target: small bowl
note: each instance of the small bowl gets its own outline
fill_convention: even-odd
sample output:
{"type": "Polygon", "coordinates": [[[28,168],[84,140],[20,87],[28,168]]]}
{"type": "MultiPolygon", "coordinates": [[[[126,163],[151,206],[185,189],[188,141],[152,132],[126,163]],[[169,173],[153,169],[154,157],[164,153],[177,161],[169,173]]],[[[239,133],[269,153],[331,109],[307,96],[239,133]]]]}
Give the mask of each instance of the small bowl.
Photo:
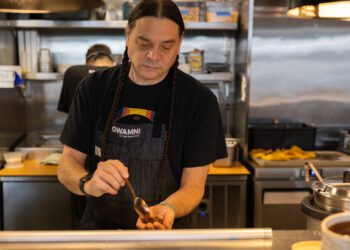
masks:
{"type": "Polygon", "coordinates": [[[10,163],[10,164],[14,163],[18,163],[22,162],[23,158],[23,153],[21,152],[7,152],[3,154],[4,160],[7,162],[5,163],[10,163]]]}

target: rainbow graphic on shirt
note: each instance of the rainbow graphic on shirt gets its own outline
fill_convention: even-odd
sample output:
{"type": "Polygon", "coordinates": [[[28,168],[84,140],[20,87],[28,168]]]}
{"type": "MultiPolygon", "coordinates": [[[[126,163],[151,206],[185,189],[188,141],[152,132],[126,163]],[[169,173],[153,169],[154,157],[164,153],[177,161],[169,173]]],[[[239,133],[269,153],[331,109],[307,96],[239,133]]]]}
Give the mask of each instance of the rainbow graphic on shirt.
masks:
{"type": "Polygon", "coordinates": [[[152,122],[153,122],[155,114],[155,111],[148,110],[144,109],[136,108],[124,107],[118,111],[117,114],[117,120],[118,120],[124,117],[131,115],[137,115],[145,117],[151,121],[152,122]]]}

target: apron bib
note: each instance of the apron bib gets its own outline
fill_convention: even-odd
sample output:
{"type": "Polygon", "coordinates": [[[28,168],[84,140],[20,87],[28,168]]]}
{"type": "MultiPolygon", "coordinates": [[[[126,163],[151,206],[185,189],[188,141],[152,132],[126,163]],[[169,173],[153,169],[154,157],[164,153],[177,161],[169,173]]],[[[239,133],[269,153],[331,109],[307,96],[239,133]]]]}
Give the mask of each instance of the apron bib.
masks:
{"type": "MultiPolygon", "coordinates": [[[[158,204],[171,194],[177,191],[179,186],[174,177],[168,159],[164,167],[161,166],[162,162],[166,133],[165,124],[161,125],[162,116],[166,113],[163,107],[168,107],[166,100],[161,98],[156,115],[154,123],[123,124],[115,120],[112,123],[106,146],[106,159],[117,159],[127,166],[129,171],[129,179],[133,186],[137,195],[146,201],[149,206],[158,204]],[[162,182],[159,180],[163,178],[162,182]]],[[[88,202],[83,215],[80,225],[80,229],[136,229],[136,224],[138,216],[133,207],[133,198],[128,188],[125,186],[119,190],[117,195],[105,194],[100,198],[88,197],[88,202]]],[[[189,215],[175,220],[173,228],[189,228],[190,222],[189,215]]],[[[97,129],[94,140],[95,148],[101,148],[103,130],[97,129]]]]}

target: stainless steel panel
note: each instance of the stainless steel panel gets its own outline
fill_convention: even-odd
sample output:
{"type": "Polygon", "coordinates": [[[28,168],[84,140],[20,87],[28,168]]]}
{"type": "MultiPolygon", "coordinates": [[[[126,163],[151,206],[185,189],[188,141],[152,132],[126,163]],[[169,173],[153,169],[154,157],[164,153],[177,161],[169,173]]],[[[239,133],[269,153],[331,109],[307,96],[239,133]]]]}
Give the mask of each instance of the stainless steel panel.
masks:
{"type": "Polygon", "coordinates": [[[192,228],[242,228],[246,227],[246,204],[247,182],[247,176],[217,176],[209,175],[206,185],[204,197],[198,206],[191,214],[192,220],[192,228]]]}
{"type": "Polygon", "coordinates": [[[326,145],[337,146],[336,134],[340,127],[349,127],[350,121],[350,116],[344,114],[350,113],[350,73],[349,69],[350,63],[348,55],[350,51],[350,38],[349,33],[350,23],[346,22],[326,20],[307,20],[264,15],[264,17],[255,16],[254,21],[254,28],[252,50],[252,71],[250,97],[250,117],[258,118],[287,119],[314,124],[320,127],[326,138],[318,138],[317,145],[326,145]]]}
{"type": "Polygon", "coordinates": [[[292,192],[309,191],[309,184],[304,181],[291,181],[285,180],[281,181],[259,180],[254,180],[254,227],[271,227],[275,230],[298,229],[306,229],[306,215],[303,214],[300,208],[300,204],[263,204],[265,192],[284,192],[287,196],[288,192],[292,192]]]}
{"type": "Polygon", "coordinates": [[[212,250],[235,249],[246,250],[250,249],[273,250],[290,249],[292,244],[299,241],[316,240],[320,240],[321,238],[320,232],[316,231],[296,230],[291,230],[285,231],[273,230],[273,239],[267,239],[263,240],[259,239],[249,240],[234,240],[236,239],[221,241],[206,240],[202,241],[156,241],[128,242],[124,241],[118,242],[81,242],[43,243],[0,243],[0,248],[6,248],[26,250],[42,249],[43,250],[49,249],[54,250],[59,250],[64,249],[68,250],[107,249],[125,249],[129,250],[138,249],[162,249],[177,250],[208,249],[212,250]]]}
{"type": "Polygon", "coordinates": [[[3,222],[4,230],[53,230],[72,229],[72,220],[71,195],[61,184],[56,181],[48,181],[43,178],[35,180],[31,180],[27,178],[19,179],[9,178],[7,179],[2,179],[3,201],[3,222]]]}

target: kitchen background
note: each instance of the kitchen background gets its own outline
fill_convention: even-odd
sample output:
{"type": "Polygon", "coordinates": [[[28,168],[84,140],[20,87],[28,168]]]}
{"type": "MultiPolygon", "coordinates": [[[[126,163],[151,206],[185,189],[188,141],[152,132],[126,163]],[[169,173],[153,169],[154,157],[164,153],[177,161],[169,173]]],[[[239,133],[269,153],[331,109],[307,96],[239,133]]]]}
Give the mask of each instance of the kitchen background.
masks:
{"type": "MultiPolygon", "coordinates": [[[[216,79],[209,74],[200,76],[218,97],[226,133],[226,135],[240,138],[240,161],[247,161],[247,147],[248,125],[261,121],[274,122],[296,122],[305,123],[317,127],[316,148],[336,150],[339,146],[341,130],[350,130],[350,86],[349,55],[350,49],[349,22],[343,21],[295,19],[286,16],[287,0],[243,0],[233,2],[237,4],[239,19],[237,25],[217,27],[190,28],[186,32],[181,52],[187,53],[196,49],[204,50],[204,63],[212,62],[229,64],[230,76],[216,79]]],[[[21,140],[21,146],[45,146],[41,135],[56,135],[60,133],[66,119],[66,115],[56,110],[62,83],[62,74],[52,74],[48,77],[26,77],[26,88],[0,88],[0,150],[13,149],[21,140]]],[[[41,19],[26,27],[26,20],[17,25],[7,25],[7,20],[16,19],[14,15],[0,14],[0,65],[18,65],[20,61],[18,32],[33,32],[39,48],[48,48],[52,56],[53,69],[62,73],[68,65],[84,64],[86,50],[95,43],[104,43],[110,46],[117,59],[123,52],[125,44],[123,27],[69,27],[61,28],[57,25],[40,23],[41,19]]],[[[254,202],[255,210],[255,226],[267,226],[284,227],[300,216],[300,199],[291,204],[287,201],[283,203],[262,204],[265,190],[286,191],[290,195],[293,191],[301,197],[307,195],[309,188],[298,170],[290,170],[278,176],[266,168],[266,173],[260,173],[256,168],[252,172],[253,178],[251,187],[256,189],[247,192],[255,201],[248,199],[248,207],[250,202],[254,202]],[[281,222],[278,214],[284,215],[286,210],[291,212],[290,221],[281,222]],[[262,218],[270,219],[275,217],[278,221],[262,221],[262,218]],[[269,179],[269,183],[264,183],[264,178],[269,179]]],[[[305,221],[291,227],[298,228],[305,227],[305,221]]],[[[75,17],[83,21],[86,13],[82,13],[82,17],[75,17]]],[[[120,12],[120,4],[113,9],[120,12]]]]}

